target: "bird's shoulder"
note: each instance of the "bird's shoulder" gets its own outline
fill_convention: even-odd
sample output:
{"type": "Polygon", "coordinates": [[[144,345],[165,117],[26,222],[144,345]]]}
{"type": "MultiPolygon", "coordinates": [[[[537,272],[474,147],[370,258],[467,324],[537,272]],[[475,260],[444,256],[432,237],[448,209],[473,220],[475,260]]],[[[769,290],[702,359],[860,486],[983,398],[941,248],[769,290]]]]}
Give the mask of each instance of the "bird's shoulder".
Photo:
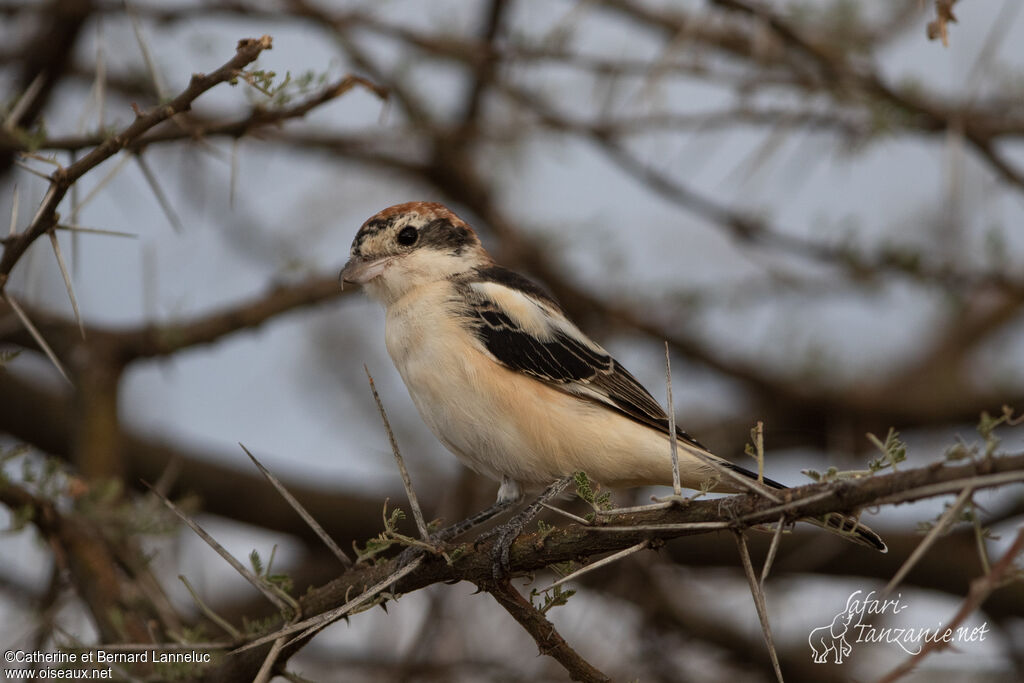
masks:
{"type": "Polygon", "coordinates": [[[461,282],[469,286],[491,284],[527,296],[541,304],[561,310],[557,302],[549,292],[533,281],[517,272],[493,263],[474,268],[461,282]]]}
{"type": "Polygon", "coordinates": [[[502,364],[550,382],[562,382],[588,378],[596,371],[610,369],[612,359],[604,349],[590,339],[569,320],[553,297],[542,288],[518,273],[499,266],[489,266],[477,270],[459,283],[463,319],[491,355],[502,364]]]}
{"type": "MultiPolygon", "coordinates": [[[[483,350],[494,360],[508,369],[528,375],[577,398],[605,406],[635,421],[668,433],[668,417],[660,405],[631,373],[569,320],[555,300],[544,290],[523,276],[498,265],[478,270],[458,283],[460,316],[483,350]]],[[[696,440],[677,428],[677,436],[702,448],[696,440]]]]}

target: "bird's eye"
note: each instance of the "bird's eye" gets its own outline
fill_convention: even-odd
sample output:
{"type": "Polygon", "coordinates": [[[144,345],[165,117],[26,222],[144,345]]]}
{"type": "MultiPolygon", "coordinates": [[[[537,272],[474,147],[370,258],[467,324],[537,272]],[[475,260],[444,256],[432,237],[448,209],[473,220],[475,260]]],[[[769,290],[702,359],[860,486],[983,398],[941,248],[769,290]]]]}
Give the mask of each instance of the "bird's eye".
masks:
{"type": "Polygon", "coordinates": [[[413,245],[418,240],[418,232],[416,228],[410,226],[401,230],[397,236],[397,241],[400,245],[407,246],[413,245]]]}

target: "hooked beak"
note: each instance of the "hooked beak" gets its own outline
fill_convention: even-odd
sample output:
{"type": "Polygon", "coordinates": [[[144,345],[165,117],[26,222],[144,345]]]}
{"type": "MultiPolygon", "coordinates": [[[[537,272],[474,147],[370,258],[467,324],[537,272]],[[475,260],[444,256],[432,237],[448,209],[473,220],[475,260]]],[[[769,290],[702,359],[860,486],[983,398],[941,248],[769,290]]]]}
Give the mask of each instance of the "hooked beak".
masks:
{"type": "Polygon", "coordinates": [[[386,257],[370,261],[366,261],[359,257],[352,257],[343,268],[339,276],[340,284],[343,290],[346,283],[362,285],[382,274],[392,261],[394,257],[386,257]]]}

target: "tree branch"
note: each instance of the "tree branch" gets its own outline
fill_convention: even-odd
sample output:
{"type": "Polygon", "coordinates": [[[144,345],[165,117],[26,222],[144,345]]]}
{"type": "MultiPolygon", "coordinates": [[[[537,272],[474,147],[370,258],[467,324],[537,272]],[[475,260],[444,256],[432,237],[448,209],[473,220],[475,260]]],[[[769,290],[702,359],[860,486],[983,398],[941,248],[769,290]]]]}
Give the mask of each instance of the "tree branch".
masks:
{"type": "Polygon", "coordinates": [[[272,38],[266,35],[258,39],[244,39],[239,42],[234,57],[209,75],[194,74],[188,87],[169,102],[152,108],[147,112],[138,112],[134,122],[118,134],[109,138],[73,164],[59,168],[50,175],[51,184],[31,223],[25,230],[6,242],[0,261],[0,291],[4,290],[11,271],[22,255],[35,240],[56,226],[58,219],[56,209],[72,185],[86,173],[122,150],[149,130],[177,114],[188,110],[198,97],[218,84],[229,81],[237,77],[241,69],[255,60],[263,51],[272,48],[272,38]]]}
{"type": "Polygon", "coordinates": [[[491,595],[523,628],[534,640],[541,654],[552,657],[564,667],[573,681],[596,682],[606,682],[612,680],[583,658],[568,644],[542,612],[535,607],[514,588],[508,580],[496,582],[492,581],[477,586],[491,595]]]}
{"type": "MultiPolygon", "coordinates": [[[[667,540],[703,532],[696,528],[679,529],[678,525],[723,520],[736,530],[779,520],[780,506],[752,493],[711,500],[692,500],[687,506],[630,513],[615,518],[613,523],[597,528],[571,524],[540,536],[536,533],[521,535],[511,548],[510,561],[514,575],[540,570],[550,565],[613,552],[650,539],[667,540]],[[621,525],[622,531],[611,530],[621,525]]],[[[1024,453],[952,465],[939,462],[926,467],[851,480],[842,480],[785,490],[788,501],[784,506],[786,518],[817,517],[829,513],[853,514],[863,507],[904,502],[956,492],[969,480],[976,489],[990,488],[1024,480],[1024,453]]],[[[492,586],[492,538],[472,547],[465,546],[451,565],[440,557],[428,555],[415,571],[393,583],[392,594],[406,594],[438,582],[468,581],[479,586],[492,586]]],[[[310,590],[300,599],[301,613],[308,617],[336,608],[394,573],[398,565],[394,560],[370,567],[359,565],[322,587],[310,590]]],[[[229,658],[207,673],[205,681],[251,681],[267,651],[256,648],[237,658],[229,658]]],[[[286,648],[278,660],[283,663],[295,650],[286,648]]]]}

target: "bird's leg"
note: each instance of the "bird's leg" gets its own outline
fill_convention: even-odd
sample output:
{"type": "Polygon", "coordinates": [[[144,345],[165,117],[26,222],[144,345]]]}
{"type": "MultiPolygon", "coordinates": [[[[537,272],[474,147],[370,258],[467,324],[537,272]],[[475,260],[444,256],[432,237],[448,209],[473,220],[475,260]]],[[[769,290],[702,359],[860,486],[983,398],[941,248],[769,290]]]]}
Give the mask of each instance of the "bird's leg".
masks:
{"type": "Polygon", "coordinates": [[[487,533],[483,538],[488,538],[493,535],[497,535],[492,557],[494,561],[493,570],[493,577],[498,580],[510,572],[510,561],[509,554],[511,545],[546,503],[561,493],[573,480],[573,476],[569,475],[552,483],[531,503],[506,523],[487,533]]]}
{"type": "Polygon", "coordinates": [[[481,524],[506,511],[518,501],[514,499],[499,499],[489,507],[466,519],[442,529],[432,536],[432,540],[443,543],[453,539],[463,534],[481,524]]]}
{"type": "MultiPolygon", "coordinates": [[[[440,530],[431,536],[431,541],[438,546],[459,536],[504,512],[522,499],[523,494],[517,483],[510,479],[503,478],[499,491],[498,499],[489,507],[465,519],[440,530]]],[[[409,546],[399,557],[399,566],[402,566],[410,561],[423,550],[415,546],[409,546]]]]}
{"type": "Polygon", "coordinates": [[[437,542],[445,542],[458,536],[502,513],[515,504],[521,501],[524,495],[520,483],[504,475],[500,484],[496,502],[491,506],[473,516],[452,525],[436,533],[433,537],[437,542]]]}

